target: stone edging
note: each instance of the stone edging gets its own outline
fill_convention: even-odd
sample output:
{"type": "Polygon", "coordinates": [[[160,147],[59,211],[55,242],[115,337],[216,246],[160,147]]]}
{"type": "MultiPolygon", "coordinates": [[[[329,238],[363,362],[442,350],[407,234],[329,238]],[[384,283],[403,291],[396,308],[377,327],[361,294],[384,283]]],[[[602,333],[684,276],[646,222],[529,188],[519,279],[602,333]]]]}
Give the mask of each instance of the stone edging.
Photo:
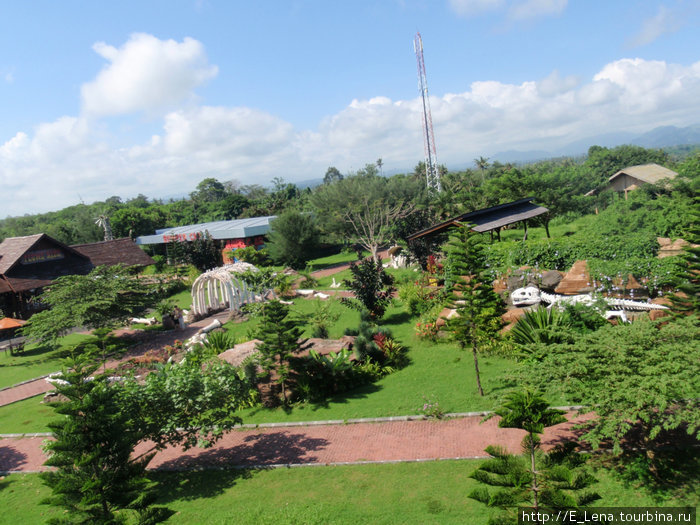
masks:
{"type": "Polygon", "coordinates": [[[57,372],[53,372],[39,377],[32,378],[13,385],[1,388],[0,387],[0,392],[21,386],[26,384],[44,379],[57,372]]]}
{"type": "MultiPolygon", "coordinates": [[[[292,422],[264,423],[253,423],[237,425],[232,430],[244,430],[274,428],[286,428],[320,426],[371,423],[400,422],[411,421],[426,421],[434,419],[424,415],[407,415],[405,416],[395,416],[368,418],[354,418],[338,420],[327,420],[292,422]]],[[[459,419],[471,417],[484,417],[493,414],[493,411],[479,411],[477,412],[449,413],[444,415],[442,419],[459,419]]],[[[22,433],[0,434],[0,439],[7,438],[9,439],[16,438],[49,437],[53,434],[46,432],[40,432],[36,433],[22,433]]],[[[556,409],[569,411],[582,409],[585,407],[578,405],[576,406],[569,406],[551,407],[556,409]]]]}

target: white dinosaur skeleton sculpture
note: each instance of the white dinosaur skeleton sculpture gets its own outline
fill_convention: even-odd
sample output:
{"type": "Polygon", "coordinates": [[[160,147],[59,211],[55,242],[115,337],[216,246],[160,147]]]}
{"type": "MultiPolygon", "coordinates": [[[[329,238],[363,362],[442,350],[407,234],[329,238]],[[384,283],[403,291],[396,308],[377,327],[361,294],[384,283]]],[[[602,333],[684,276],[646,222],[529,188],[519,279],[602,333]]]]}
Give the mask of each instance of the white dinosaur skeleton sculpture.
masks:
{"type": "MultiPolygon", "coordinates": [[[[546,293],[533,286],[529,286],[524,288],[519,288],[512,292],[511,297],[514,306],[532,306],[544,302],[548,304],[547,308],[554,306],[560,307],[569,304],[583,304],[591,306],[596,302],[591,294],[582,294],[569,296],[546,293]]],[[[604,316],[608,319],[615,317],[619,317],[624,321],[628,321],[624,311],[634,311],[667,310],[668,307],[651,303],[623,299],[603,297],[604,301],[610,306],[609,310],[605,312],[604,316]]]]}

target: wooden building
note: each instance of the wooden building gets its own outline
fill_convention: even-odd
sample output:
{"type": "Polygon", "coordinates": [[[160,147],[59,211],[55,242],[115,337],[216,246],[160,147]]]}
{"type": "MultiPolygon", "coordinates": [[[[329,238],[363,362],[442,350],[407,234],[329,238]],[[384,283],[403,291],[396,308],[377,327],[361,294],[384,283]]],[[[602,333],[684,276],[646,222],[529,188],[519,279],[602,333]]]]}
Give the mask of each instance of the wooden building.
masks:
{"type": "Polygon", "coordinates": [[[0,245],[0,310],[7,316],[23,319],[44,308],[39,297],[43,289],[59,277],[67,275],[85,275],[97,266],[123,264],[127,266],[141,266],[152,264],[153,260],[129,239],[122,239],[82,245],[68,246],[44,234],[36,234],[31,236],[7,238],[0,245]]]}
{"type": "Polygon", "coordinates": [[[625,168],[617,172],[609,178],[607,185],[601,189],[591,191],[585,194],[588,196],[593,195],[601,191],[612,190],[620,194],[624,194],[625,199],[627,199],[628,192],[635,190],[645,184],[655,184],[666,179],[672,179],[676,177],[677,173],[660,165],[651,163],[653,164],[638,165],[625,168]]]}

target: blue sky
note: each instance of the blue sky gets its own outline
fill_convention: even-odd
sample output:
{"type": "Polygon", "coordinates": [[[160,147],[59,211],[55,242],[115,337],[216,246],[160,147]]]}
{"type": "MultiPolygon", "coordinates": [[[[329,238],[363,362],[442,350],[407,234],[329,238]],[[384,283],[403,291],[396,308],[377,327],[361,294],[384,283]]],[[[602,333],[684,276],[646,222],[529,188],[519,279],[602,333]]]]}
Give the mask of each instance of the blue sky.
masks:
{"type": "Polygon", "coordinates": [[[154,197],[187,193],[204,177],[263,184],[278,176],[290,181],[322,177],[329,165],[348,173],[382,157],[385,170],[410,170],[423,156],[415,56],[412,43],[416,30],[422,33],[439,163],[462,167],[478,156],[506,150],[553,150],[573,141],[607,132],[644,132],[660,125],[700,124],[700,4],[696,1],[499,0],[271,1],[242,2],[208,0],[91,2],[34,0],[27,2],[0,0],[0,184],[0,217],[57,209],[72,204],[141,193],[154,197]]]}

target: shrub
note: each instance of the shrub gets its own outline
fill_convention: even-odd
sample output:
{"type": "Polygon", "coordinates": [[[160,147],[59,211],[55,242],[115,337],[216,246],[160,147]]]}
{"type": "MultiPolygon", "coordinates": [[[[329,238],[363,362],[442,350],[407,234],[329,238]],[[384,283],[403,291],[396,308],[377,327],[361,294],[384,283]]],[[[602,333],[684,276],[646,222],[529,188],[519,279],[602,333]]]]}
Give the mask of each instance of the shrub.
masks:
{"type": "Polygon", "coordinates": [[[385,272],[381,264],[370,257],[351,264],[350,269],[352,276],[352,280],[343,280],[347,287],[354,292],[355,299],[340,299],[343,303],[357,310],[366,310],[373,321],[381,319],[390,303],[392,294],[395,290],[392,285],[393,277],[385,272]]]}
{"type": "Polygon", "coordinates": [[[205,343],[202,345],[209,351],[218,354],[232,348],[236,343],[235,338],[230,333],[223,331],[213,331],[208,334],[205,343]]]}
{"type": "Polygon", "coordinates": [[[540,343],[549,344],[562,342],[565,336],[564,333],[571,325],[571,320],[568,314],[560,311],[555,307],[548,309],[541,306],[533,310],[526,312],[524,316],[519,319],[515,326],[510,332],[511,337],[518,343],[524,345],[540,343]]]}
{"type": "Polygon", "coordinates": [[[247,246],[245,247],[236,249],[228,252],[229,257],[248,263],[260,268],[261,267],[270,266],[272,262],[267,250],[264,248],[259,250],[253,246],[247,246]]]}

